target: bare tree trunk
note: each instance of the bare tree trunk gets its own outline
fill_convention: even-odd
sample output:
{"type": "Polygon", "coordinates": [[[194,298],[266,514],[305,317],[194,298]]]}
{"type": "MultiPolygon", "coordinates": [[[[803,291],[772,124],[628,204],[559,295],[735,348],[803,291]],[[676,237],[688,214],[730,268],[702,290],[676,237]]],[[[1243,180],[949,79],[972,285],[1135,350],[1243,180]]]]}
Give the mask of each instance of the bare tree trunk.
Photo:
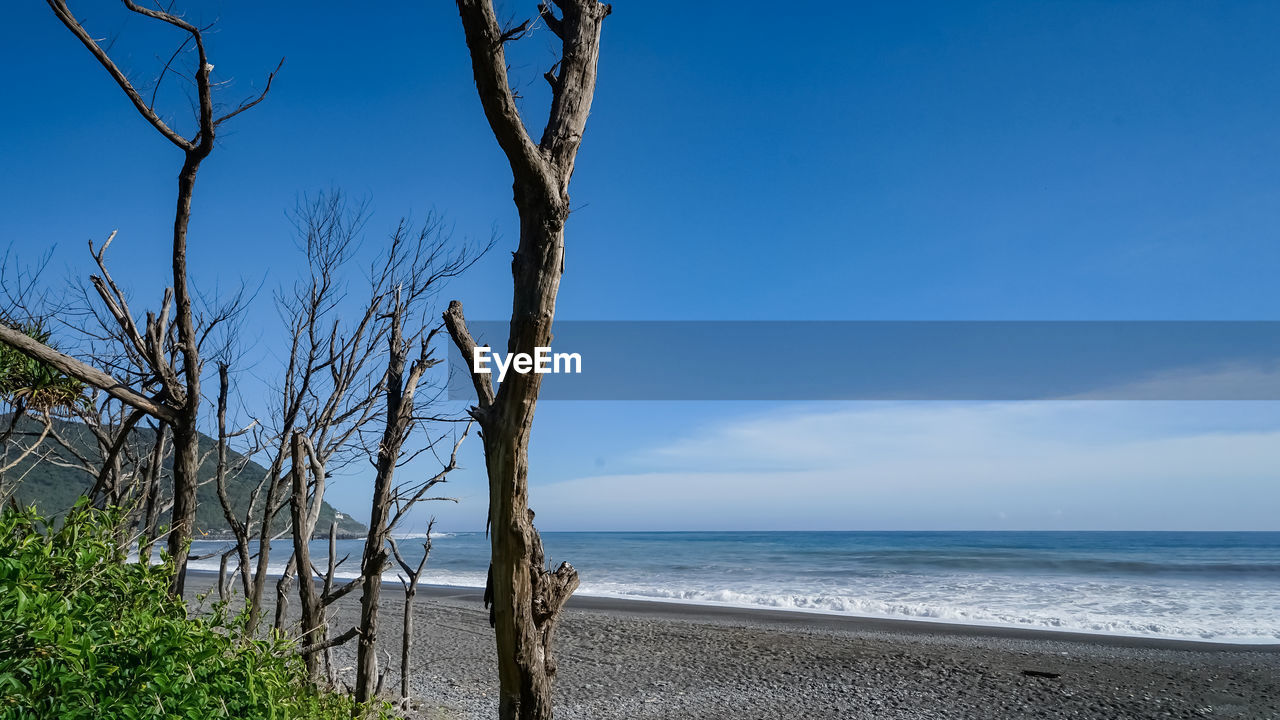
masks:
{"type": "MultiPolygon", "coordinates": [[[[332,520],[330,526],[328,540],[328,561],[321,598],[326,600],[333,592],[333,583],[338,563],[337,558],[337,520],[332,520]]],[[[332,648],[325,648],[324,653],[324,662],[329,686],[333,687],[336,683],[336,669],[334,665],[332,648]]],[[[327,607],[322,601],[321,606],[321,620],[327,625],[327,607]]]]}
{"type": "MultiPolygon", "coordinates": [[[[393,512],[393,480],[403,445],[414,422],[415,392],[424,372],[439,362],[430,356],[430,335],[420,340],[419,356],[409,365],[410,344],[404,337],[403,324],[407,310],[401,290],[394,291],[390,318],[389,351],[386,378],[386,423],[378,449],[376,464],[377,469],[367,536],[361,565],[362,583],[360,638],[358,648],[356,690],[356,702],[368,702],[376,696],[381,681],[377,669],[376,646],[378,626],[378,605],[383,573],[387,563],[387,546],[391,531],[402,512],[393,512]]],[[[423,484],[422,492],[441,478],[442,474],[423,484]]],[[[453,458],[448,472],[456,463],[456,445],[453,458]]]]}
{"type": "MultiPolygon", "coordinates": [[[[382,582],[381,571],[385,566],[385,550],[371,550],[370,545],[374,540],[368,540],[363,561],[360,630],[357,656],[356,701],[362,703],[368,702],[376,696],[379,675],[377,665],[376,646],[378,626],[378,601],[382,582]]],[[[371,536],[375,533],[381,534],[371,522],[371,536]]]]}
{"type": "MultiPolygon", "coordinates": [[[[378,606],[383,573],[387,560],[386,542],[387,526],[391,508],[391,485],[396,464],[399,458],[401,432],[393,428],[395,413],[390,413],[378,454],[376,475],[368,531],[361,565],[362,583],[360,633],[357,662],[356,702],[368,702],[376,695],[378,679],[376,648],[378,625],[378,606]]],[[[388,406],[398,401],[400,390],[400,376],[404,367],[404,355],[393,350],[392,364],[399,363],[399,368],[389,394],[388,406]]]]}
{"type": "Polygon", "coordinates": [[[402,627],[402,639],[400,673],[400,710],[409,710],[411,703],[409,688],[409,671],[413,629],[413,607],[419,580],[427,562],[431,551],[431,535],[435,521],[433,517],[428,524],[426,539],[423,544],[423,556],[417,566],[410,565],[402,556],[393,537],[388,537],[395,559],[406,575],[400,578],[404,589],[405,596],[402,627]]]}
{"type": "Polygon", "coordinates": [[[174,494],[171,515],[171,524],[167,541],[167,549],[174,566],[175,573],[171,590],[175,596],[181,597],[184,590],[189,545],[192,534],[196,509],[196,491],[198,484],[199,453],[198,446],[199,433],[194,429],[194,417],[188,417],[189,422],[173,425],[174,447],[174,494]]]}
{"type": "Polygon", "coordinates": [[[217,586],[219,602],[225,602],[227,599],[228,573],[228,565],[229,553],[222,553],[220,556],[218,581],[217,586]]]}
{"type": "Polygon", "coordinates": [[[273,509],[276,503],[276,489],[278,484],[276,476],[277,470],[273,467],[269,472],[267,483],[267,492],[261,521],[259,525],[258,540],[257,565],[254,575],[251,595],[248,599],[249,613],[246,629],[250,633],[255,631],[260,621],[267,577],[274,516],[273,509]]]}
{"type": "MultiPolygon", "coordinates": [[[[301,641],[305,645],[315,645],[325,641],[325,631],[320,602],[316,595],[309,550],[307,487],[305,453],[301,434],[295,432],[291,439],[293,464],[292,477],[291,511],[294,528],[293,536],[294,556],[298,571],[299,594],[302,619],[301,641]]],[[[309,676],[313,681],[318,678],[317,653],[305,653],[303,657],[309,676]]]]}
{"type": "MultiPolygon", "coordinates": [[[[512,262],[514,292],[508,352],[534,354],[534,347],[549,346],[558,290],[564,267],[564,226],[570,211],[568,187],[594,93],[601,26],[611,7],[592,0],[562,0],[555,3],[564,13],[558,19],[547,2],[538,7],[545,26],[563,41],[560,61],[545,75],[552,88],[552,103],[542,139],[536,145],[527,134],[509,85],[503,45],[522,36],[530,22],[503,32],[498,25],[491,0],[457,0],[480,100],[493,134],[507,157],[513,173],[515,202],[520,218],[520,240],[512,262]]],[[[471,411],[482,429],[490,491],[491,563],[488,597],[492,597],[500,680],[500,718],[542,720],[552,717],[552,682],[556,669],[551,642],[559,612],[578,583],[577,573],[567,562],[549,573],[528,502],[528,449],[541,375],[511,373],[495,394],[488,375],[473,374],[479,405],[471,411]]],[[[445,314],[445,323],[464,358],[471,358],[475,343],[465,326],[461,303],[453,302],[445,314]]]]}
{"type": "Polygon", "coordinates": [[[151,450],[139,470],[139,476],[135,484],[135,507],[131,512],[135,517],[137,525],[138,551],[139,561],[150,563],[155,530],[155,517],[154,513],[159,480],[163,465],[163,460],[167,452],[166,448],[168,428],[164,423],[156,423],[151,450]]]}
{"type": "Polygon", "coordinates": [[[160,509],[160,477],[164,455],[168,453],[165,449],[168,426],[159,422],[156,429],[156,435],[147,470],[145,507],[142,521],[143,527],[139,544],[139,558],[149,564],[157,531],[157,526],[160,509]]]}
{"type": "Polygon", "coordinates": [[[227,489],[228,443],[232,434],[228,432],[226,421],[229,386],[229,366],[224,362],[219,364],[219,391],[217,405],[218,440],[217,451],[217,462],[215,472],[215,488],[224,517],[235,539],[238,558],[238,572],[247,601],[250,591],[250,538],[247,528],[237,517],[227,489]]]}
{"type": "Polygon", "coordinates": [[[285,616],[288,606],[288,597],[296,571],[296,556],[291,552],[290,557],[283,572],[276,585],[276,602],[273,626],[278,630],[283,630],[285,625],[285,616]]]}
{"type": "MultiPolygon", "coordinates": [[[[178,179],[178,196],[174,220],[172,259],[173,282],[179,347],[182,355],[185,380],[185,400],[178,412],[178,422],[174,428],[175,459],[174,464],[174,497],[168,546],[169,553],[176,565],[172,591],[175,596],[182,597],[185,585],[188,547],[193,533],[196,514],[196,495],[199,482],[198,471],[200,465],[197,424],[200,402],[200,361],[186,270],[186,241],[191,209],[191,201],[199,165],[212,149],[212,125],[210,121],[210,137],[187,150],[187,157],[178,179]]],[[[207,80],[208,70],[206,66],[199,71],[207,80]]]]}
{"type": "Polygon", "coordinates": [[[405,710],[410,709],[409,675],[410,656],[413,628],[413,602],[416,595],[416,578],[405,581],[405,600],[404,605],[400,676],[400,709],[405,710]]]}

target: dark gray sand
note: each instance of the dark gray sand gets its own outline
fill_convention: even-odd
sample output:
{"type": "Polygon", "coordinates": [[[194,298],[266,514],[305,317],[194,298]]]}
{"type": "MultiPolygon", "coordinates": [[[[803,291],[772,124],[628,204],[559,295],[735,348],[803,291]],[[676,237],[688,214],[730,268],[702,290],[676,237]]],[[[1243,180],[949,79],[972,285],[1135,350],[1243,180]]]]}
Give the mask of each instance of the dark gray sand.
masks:
{"type": "MultiPolygon", "coordinates": [[[[1242,646],[992,628],[578,597],[573,599],[557,633],[556,718],[582,720],[732,718],[948,719],[1065,718],[1219,718],[1280,719],[1280,646],[1242,646]]],[[[411,684],[419,719],[496,718],[496,666],[493,636],[477,590],[422,587],[417,598],[411,684]]],[[[398,693],[403,592],[390,583],[385,588],[380,645],[391,653],[385,691],[398,693]]],[[[336,604],[330,626],[339,632],[353,625],[359,613],[354,593],[336,604]]],[[[335,653],[342,675],[351,683],[355,653],[354,642],[335,653]]],[[[193,574],[189,583],[196,593],[209,588],[210,578],[193,574]]]]}

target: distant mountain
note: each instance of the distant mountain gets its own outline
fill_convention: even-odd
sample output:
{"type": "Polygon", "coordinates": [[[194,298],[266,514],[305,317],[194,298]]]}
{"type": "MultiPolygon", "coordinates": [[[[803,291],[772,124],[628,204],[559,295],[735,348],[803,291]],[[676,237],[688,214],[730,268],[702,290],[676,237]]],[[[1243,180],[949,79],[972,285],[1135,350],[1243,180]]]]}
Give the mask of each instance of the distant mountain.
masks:
{"type": "MultiPolygon", "coordinates": [[[[91,488],[94,480],[85,471],[60,466],[48,460],[38,461],[30,458],[4,474],[3,483],[6,489],[17,480],[16,500],[21,504],[35,504],[45,514],[60,515],[73,505],[77,498],[91,488]]],[[[223,515],[214,483],[210,482],[198,488],[195,538],[200,539],[204,534],[215,535],[229,534],[230,530],[223,515]]],[[[227,490],[238,517],[242,517],[251,491],[267,471],[259,464],[251,461],[237,476],[228,479],[227,490]]],[[[81,423],[55,419],[57,431],[82,456],[96,462],[101,456],[92,433],[81,423]]],[[[365,536],[368,528],[326,503],[322,505],[316,534],[327,534],[331,521],[338,515],[338,533],[346,537],[365,536]]],[[[143,427],[133,431],[129,445],[144,454],[156,438],[151,429],[143,427]]],[[[209,452],[199,471],[202,478],[212,478],[216,467],[216,453],[209,452]]],[[[45,440],[44,449],[65,461],[73,457],[67,450],[51,440],[45,440]]],[[[41,427],[36,420],[22,419],[19,430],[38,435],[41,427]]],[[[216,447],[216,440],[202,434],[199,441],[202,455],[216,447]]],[[[287,527],[289,511],[287,504],[277,517],[276,527],[287,527]]],[[[239,453],[228,451],[228,464],[235,468],[243,457],[239,453]]],[[[10,419],[0,415],[0,422],[6,428],[10,419]]],[[[169,517],[163,516],[160,522],[167,525],[169,517]]],[[[166,468],[171,471],[171,457],[166,462],[166,468]]]]}

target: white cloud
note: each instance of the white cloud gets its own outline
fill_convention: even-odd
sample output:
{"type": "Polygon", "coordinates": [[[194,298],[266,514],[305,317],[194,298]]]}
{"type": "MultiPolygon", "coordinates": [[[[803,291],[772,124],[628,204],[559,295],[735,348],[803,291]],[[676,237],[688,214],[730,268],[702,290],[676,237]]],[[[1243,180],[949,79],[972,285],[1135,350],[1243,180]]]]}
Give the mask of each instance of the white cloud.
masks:
{"type": "Polygon", "coordinates": [[[1280,405],[1215,403],[1025,402],[974,404],[906,403],[859,403],[828,409],[810,406],[712,425],[680,440],[639,454],[629,463],[643,472],[585,477],[532,488],[531,499],[544,528],[619,529],[850,529],[939,528],[1106,529],[1280,529],[1272,511],[1280,502],[1280,405]],[[1231,418],[1242,411],[1251,418],[1246,423],[1231,418]]]}

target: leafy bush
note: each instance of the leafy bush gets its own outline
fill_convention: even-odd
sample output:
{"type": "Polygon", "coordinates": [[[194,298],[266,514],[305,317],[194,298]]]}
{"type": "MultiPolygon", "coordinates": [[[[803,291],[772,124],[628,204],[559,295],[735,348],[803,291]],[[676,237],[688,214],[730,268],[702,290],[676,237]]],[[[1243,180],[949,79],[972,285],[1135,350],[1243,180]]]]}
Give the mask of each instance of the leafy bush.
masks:
{"type": "MultiPolygon", "coordinates": [[[[51,366],[31,359],[6,344],[0,343],[0,399],[15,407],[21,405],[32,410],[65,416],[70,415],[78,407],[88,403],[87,389],[84,383],[64,375],[51,366]]],[[[37,341],[51,346],[50,333],[37,325],[27,325],[15,328],[37,341]]]]}
{"type": "Polygon", "coordinates": [[[0,718],[92,718],[205,720],[219,718],[291,720],[296,718],[351,719],[355,707],[348,697],[315,689],[308,681],[301,661],[287,641],[278,637],[268,640],[247,637],[235,622],[228,624],[219,609],[212,617],[188,619],[184,604],[167,595],[172,565],[148,566],[125,561],[109,530],[118,517],[112,512],[94,510],[81,501],[56,528],[32,509],[0,509],[0,718]]]}

